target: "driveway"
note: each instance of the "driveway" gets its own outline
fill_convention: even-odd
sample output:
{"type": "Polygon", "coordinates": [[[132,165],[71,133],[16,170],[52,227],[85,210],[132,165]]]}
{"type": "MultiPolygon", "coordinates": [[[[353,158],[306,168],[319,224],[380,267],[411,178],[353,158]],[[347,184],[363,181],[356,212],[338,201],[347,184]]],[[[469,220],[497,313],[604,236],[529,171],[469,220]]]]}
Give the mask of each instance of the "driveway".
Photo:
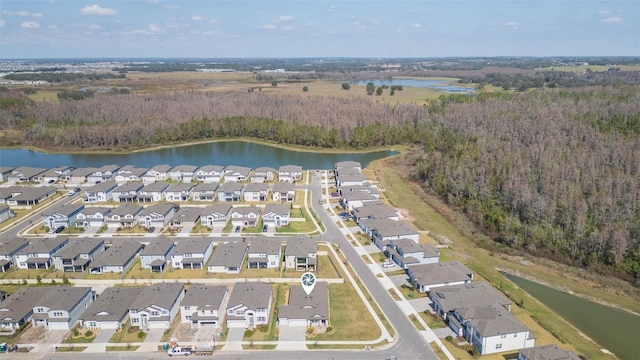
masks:
{"type": "Polygon", "coordinates": [[[144,342],[149,343],[156,343],[160,342],[165,330],[166,329],[148,329],[144,342]]]}
{"type": "Polygon", "coordinates": [[[276,348],[278,350],[298,351],[307,350],[307,347],[305,343],[306,337],[306,326],[279,326],[279,337],[278,344],[276,348]]]}
{"type": "Polygon", "coordinates": [[[428,297],[424,297],[422,298],[421,298],[409,300],[409,302],[417,312],[423,312],[426,310],[432,310],[431,305],[431,301],[428,297]]]}
{"type": "Polygon", "coordinates": [[[409,281],[408,280],[408,276],[406,275],[396,275],[392,276],[389,276],[389,278],[393,283],[395,286],[399,287],[403,285],[410,285],[409,281]]]}
{"type": "Polygon", "coordinates": [[[245,328],[229,328],[226,340],[225,338],[226,343],[222,350],[229,351],[242,351],[242,341],[244,336],[245,328]]]}
{"type": "Polygon", "coordinates": [[[93,341],[93,343],[108,343],[114,333],[114,330],[108,329],[99,329],[101,330],[96,330],[96,337],[93,341]]]}

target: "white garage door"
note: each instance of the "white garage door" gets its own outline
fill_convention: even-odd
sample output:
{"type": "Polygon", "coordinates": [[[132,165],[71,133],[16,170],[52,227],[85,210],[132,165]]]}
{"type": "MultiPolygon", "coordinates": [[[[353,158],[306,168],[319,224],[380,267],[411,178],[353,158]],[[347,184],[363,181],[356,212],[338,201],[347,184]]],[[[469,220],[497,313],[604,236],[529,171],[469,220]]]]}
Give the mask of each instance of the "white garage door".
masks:
{"type": "Polygon", "coordinates": [[[289,327],[306,327],[307,323],[305,319],[289,319],[289,327]]]}
{"type": "Polygon", "coordinates": [[[49,329],[52,330],[69,330],[69,328],[68,323],[64,322],[49,322],[49,329]]]}

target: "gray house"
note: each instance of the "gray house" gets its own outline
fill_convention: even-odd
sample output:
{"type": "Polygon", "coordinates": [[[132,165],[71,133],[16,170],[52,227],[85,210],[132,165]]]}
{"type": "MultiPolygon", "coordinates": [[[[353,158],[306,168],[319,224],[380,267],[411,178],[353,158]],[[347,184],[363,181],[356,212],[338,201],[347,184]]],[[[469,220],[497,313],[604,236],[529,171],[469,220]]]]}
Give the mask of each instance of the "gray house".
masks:
{"type": "Polygon", "coordinates": [[[181,323],[190,323],[199,327],[212,326],[218,327],[222,323],[224,316],[223,300],[228,294],[227,286],[202,284],[191,284],[187,292],[180,305],[181,323]]]}
{"type": "Polygon", "coordinates": [[[92,203],[105,202],[113,199],[113,191],[119,186],[113,181],[106,181],[95,185],[88,189],[87,189],[85,193],[86,197],[84,201],[87,203],[92,203]]]}
{"type": "Polygon", "coordinates": [[[240,273],[248,248],[246,243],[238,241],[236,242],[230,242],[218,245],[215,249],[207,265],[207,272],[212,273],[219,273],[236,274],[240,273]]]}
{"type": "Polygon", "coordinates": [[[228,328],[248,328],[252,329],[259,325],[268,324],[269,322],[271,306],[273,301],[273,289],[271,285],[257,282],[239,282],[235,284],[226,308],[226,320],[228,328]]]}
{"type": "Polygon", "coordinates": [[[298,235],[287,238],[285,249],[285,270],[308,271],[315,271],[317,267],[317,244],[315,240],[305,235],[298,235]]]}
{"type": "Polygon", "coordinates": [[[209,183],[216,182],[214,183],[219,183],[224,176],[223,167],[216,165],[205,165],[197,169],[195,173],[195,179],[200,182],[209,183]]]}
{"type": "Polygon", "coordinates": [[[291,210],[289,204],[276,204],[270,203],[265,206],[264,210],[263,219],[263,224],[273,228],[278,228],[282,226],[287,226],[289,223],[291,210]]]}
{"type": "Polygon", "coordinates": [[[218,227],[224,227],[228,220],[231,212],[232,206],[229,204],[216,204],[208,206],[201,211],[200,219],[201,225],[211,228],[218,227]]]}
{"type": "Polygon", "coordinates": [[[281,326],[288,326],[292,327],[296,326],[305,328],[312,327],[323,333],[329,325],[329,299],[328,286],[326,282],[317,282],[311,292],[308,296],[301,285],[293,285],[290,290],[287,304],[279,306],[278,311],[278,324],[281,326]]]}
{"type": "Polygon", "coordinates": [[[51,289],[51,287],[20,287],[17,291],[0,303],[0,330],[10,332],[12,333],[20,328],[22,325],[31,320],[34,308],[37,304],[39,300],[43,298],[51,289]]]}
{"type": "Polygon", "coordinates": [[[217,191],[218,195],[218,200],[222,202],[240,202],[242,199],[242,197],[244,186],[243,184],[235,182],[225,182],[219,186],[217,191]]]}
{"type": "Polygon", "coordinates": [[[297,165],[285,165],[279,167],[278,172],[278,180],[281,182],[287,182],[291,183],[302,180],[302,167],[297,165]]]}
{"type": "Polygon", "coordinates": [[[158,181],[149,183],[143,187],[138,191],[137,200],[140,203],[161,202],[165,197],[165,192],[170,184],[165,181],[158,181]]]}
{"type": "Polygon", "coordinates": [[[137,201],[138,192],[145,186],[141,183],[137,182],[133,182],[129,183],[125,183],[121,185],[114,189],[112,193],[112,197],[115,202],[126,203],[133,203],[137,201]]]}
{"type": "Polygon", "coordinates": [[[31,319],[33,326],[42,326],[46,327],[50,330],[70,330],[79,319],[81,315],[85,310],[94,300],[94,293],[90,287],[55,286],[50,288],[48,292],[37,301],[33,308],[33,315],[31,319]]]}
{"type": "Polygon", "coordinates": [[[411,282],[415,284],[416,289],[421,292],[428,292],[437,287],[459,285],[471,283],[473,279],[473,272],[457,260],[456,261],[444,262],[431,264],[417,265],[412,266],[407,269],[407,273],[411,282]]]}
{"type": "Polygon", "coordinates": [[[209,201],[211,202],[216,200],[216,191],[218,187],[218,183],[214,182],[209,182],[205,183],[196,184],[192,190],[192,196],[193,200],[198,201],[209,201]]]}
{"type": "Polygon", "coordinates": [[[156,237],[140,252],[141,268],[144,269],[149,269],[153,272],[163,272],[171,259],[171,252],[175,246],[173,240],[162,237],[156,237]]]}
{"type": "Polygon", "coordinates": [[[293,183],[285,182],[278,182],[274,184],[272,192],[272,200],[278,202],[294,202],[295,198],[295,186],[293,183]]]}
{"type": "Polygon", "coordinates": [[[282,260],[282,249],[280,240],[276,238],[260,235],[257,237],[252,239],[248,250],[247,263],[247,268],[265,268],[278,269],[282,260]]]}
{"type": "Polygon", "coordinates": [[[141,243],[130,239],[118,239],[115,243],[93,261],[89,266],[90,274],[117,273],[126,273],[134,263],[137,255],[143,247],[141,243]]]}
{"type": "Polygon", "coordinates": [[[0,223],[1,223],[15,216],[15,214],[9,207],[9,206],[2,204],[0,204],[0,223]]]}
{"type": "Polygon", "coordinates": [[[269,167],[260,167],[255,170],[253,175],[251,178],[251,182],[263,183],[264,182],[270,182],[274,180],[277,173],[277,170],[273,168],[269,167]]]}
{"type": "Polygon", "coordinates": [[[69,244],[58,251],[52,256],[54,265],[57,270],[61,270],[65,272],[85,272],[88,268],[89,264],[105,250],[104,240],[97,238],[71,238],[69,244]]]}
{"type": "Polygon", "coordinates": [[[68,227],[72,224],[74,224],[77,216],[84,208],[84,205],[80,204],[70,204],[66,205],[62,204],[64,205],[55,206],[51,208],[47,209],[42,212],[43,225],[50,229],[54,229],[61,226],[68,227]]]}
{"type": "Polygon", "coordinates": [[[185,295],[184,283],[158,283],[151,286],[143,287],[141,291],[129,308],[129,314],[131,326],[138,326],[143,329],[169,329],[179,310],[179,306],[185,295]]]}
{"type": "Polygon", "coordinates": [[[106,220],[108,215],[112,209],[104,207],[86,207],[76,215],[75,226],[80,228],[101,227],[106,224],[106,220]]]}
{"type": "Polygon", "coordinates": [[[134,287],[107,287],[88,308],[84,312],[79,318],[83,326],[89,329],[109,329],[113,330],[122,328],[128,316],[130,307],[142,290],[141,286],[134,287]]]}
{"type": "Polygon", "coordinates": [[[169,203],[162,203],[149,206],[145,208],[137,215],[138,219],[138,224],[143,227],[148,228],[154,227],[161,228],[168,224],[171,219],[179,208],[179,206],[175,204],[169,203]]]}
{"type": "Polygon", "coordinates": [[[263,202],[268,200],[268,193],[269,189],[267,184],[257,182],[253,182],[245,185],[243,195],[245,201],[252,202],[263,202]]]}
{"type": "Polygon", "coordinates": [[[136,225],[138,220],[138,216],[143,209],[143,207],[139,205],[133,204],[122,204],[111,211],[107,216],[106,223],[108,227],[125,228],[132,228],[136,225]]]}
{"type": "Polygon", "coordinates": [[[213,244],[209,238],[195,239],[197,238],[183,238],[177,243],[171,255],[172,268],[177,269],[203,269],[213,250],[213,244]]]}
{"type": "Polygon", "coordinates": [[[15,262],[15,255],[19,253],[22,250],[29,246],[29,241],[25,239],[21,238],[13,238],[11,239],[0,239],[0,271],[4,272],[8,271],[15,262]]]}

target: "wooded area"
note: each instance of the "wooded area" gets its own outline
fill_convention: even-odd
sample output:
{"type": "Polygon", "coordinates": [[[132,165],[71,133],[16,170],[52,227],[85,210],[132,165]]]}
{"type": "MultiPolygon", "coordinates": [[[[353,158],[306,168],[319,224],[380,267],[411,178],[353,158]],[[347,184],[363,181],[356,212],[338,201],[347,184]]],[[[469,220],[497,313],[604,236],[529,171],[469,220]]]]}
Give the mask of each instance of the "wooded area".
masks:
{"type": "Polygon", "coordinates": [[[234,92],[190,91],[144,94],[100,94],[79,100],[69,100],[33,102],[20,92],[4,91],[0,93],[0,128],[5,134],[0,140],[1,146],[33,144],[46,148],[69,149],[129,149],[196,140],[232,137],[251,137],[283,143],[316,147],[357,149],[404,144],[417,145],[422,152],[415,164],[415,179],[453,205],[459,207],[491,237],[509,246],[576,265],[614,274],[640,285],[640,85],[588,87],[568,90],[544,88],[523,93],[484,94],[474,97],[460,95],[444,96],[425,107],[409,104],[390,105],[363,97],[294,95],[260,92],[234,92]]]}

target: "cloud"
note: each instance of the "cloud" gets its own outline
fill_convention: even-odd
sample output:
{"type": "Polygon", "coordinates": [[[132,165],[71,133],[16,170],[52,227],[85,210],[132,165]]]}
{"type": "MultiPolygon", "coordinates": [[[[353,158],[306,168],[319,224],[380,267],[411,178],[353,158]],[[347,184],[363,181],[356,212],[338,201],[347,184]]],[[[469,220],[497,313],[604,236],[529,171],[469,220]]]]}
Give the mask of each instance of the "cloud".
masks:
{"type": "Polygon", "coordinates": [[[177,5],[176,5],[165,5],[163,6],[167,9],[177,9],[181,7],[177,5]]]}
{"type": "Polygon", "coordinates": [[[607,10],[602,10],[598,11],[598,14],[602,15],[606,15],[611,14],[611,11],[607,10]]]}
{"type": "Polygon", "coordinates": [[[20,26],[22,27],[20,28],[24,28],[31,29],[40,28],[40,25],[36,22],[32,22],[26,21],[28,22],[22,22],[20,26]]]}
{"type": "Polygon", "coordinates": [[[40,18],[44,16],[43,15],[42,13],[32,13],[31,16],[36,18],[40,18]]]}
{"type": "Polygon", "coordinates": [[[285,22],[290,21],[294,19],[294,16],[288,15],[286,16],[281,16],[276,19],[272,20],[275,22],[285,22]]]}
{"type": "Polygon", "coordinates": [[[511,20],[506,22],[503,25],[507,27],[509,27],[513,29],[518,29],[519,25],[519,23],[517,21],[511,20]]]}
{"type": "Polygon", "coordinates": [[[268,25],[264,25],[263,28],[269,30],[273,30],[277,29],[277,26],[270,24],[266,24],[268,25]]]}
{"type": "Polygon", "coordinates": [[[153,24],[149,24],[148,27],[149,31],[153,32],[151,33],[156,33],[161,31],[161,29],[157,24],[151,23],[153,24]]]}
{"type": "Polygon", "coordinates": [[[286,31],[294,31],[296,28],[293,26],[285,26],[281,28],[283,29],[281,30],[286,31]]]}
{"type": "Polygon", "coordinates": [[[119,13],[115,10],[114,9],[106,8],[100,6],[96,4],[92,5],[90,5],[85,7],[81,9],[81,14],[85,16],[113,16],[119,13]]]}
{"type": "Polygon", "coordinates": [[[601,19],[601,22],[610,23],[618,22],[622,22],[622,18],[617,16],[612,16],[610,17],[609,17],[601,19]]]}
{"type": "Polygon", "coordinates": [[[213,24],[218,24],[219,22],[219,21],[215,19],[212,19],[207,22],[209,24],[215,25],[213,24]]]}
{"type": "Polygon", "coordinates": [[[93,24],[89,26],[88,29],[93,30],[104,30],[104,28],[102,26],[93,24]]]}
{"type": "Polygon", "coordinates": [[[6,23],[5,20],[0,20],[0,28],[1,28],[5,27],[6,23]]]}
{"type": "Polygon", "coordinates": [[[201,21],[203,18],[201,16],[193,15],[191,18],[192,21],[201,21]]]}
{"type": "Polygon", "coordinates": [[[339,7],[335,5],[331,5],[327,10],[329,12],[333,12],[339,7]]]}
{"type": "Polygon", "coordinates": [[[161,2],[158,0],[146,0],[147,3],[154,4],[158,4],[161,2]]]}
{"type": "Polygon", "coordinates": [[[2,13],[3,15],[12,16],[19,16],[26,17],[30,16],[30,13],[27,11],[11,11],[3,10],[2,13]]]}

